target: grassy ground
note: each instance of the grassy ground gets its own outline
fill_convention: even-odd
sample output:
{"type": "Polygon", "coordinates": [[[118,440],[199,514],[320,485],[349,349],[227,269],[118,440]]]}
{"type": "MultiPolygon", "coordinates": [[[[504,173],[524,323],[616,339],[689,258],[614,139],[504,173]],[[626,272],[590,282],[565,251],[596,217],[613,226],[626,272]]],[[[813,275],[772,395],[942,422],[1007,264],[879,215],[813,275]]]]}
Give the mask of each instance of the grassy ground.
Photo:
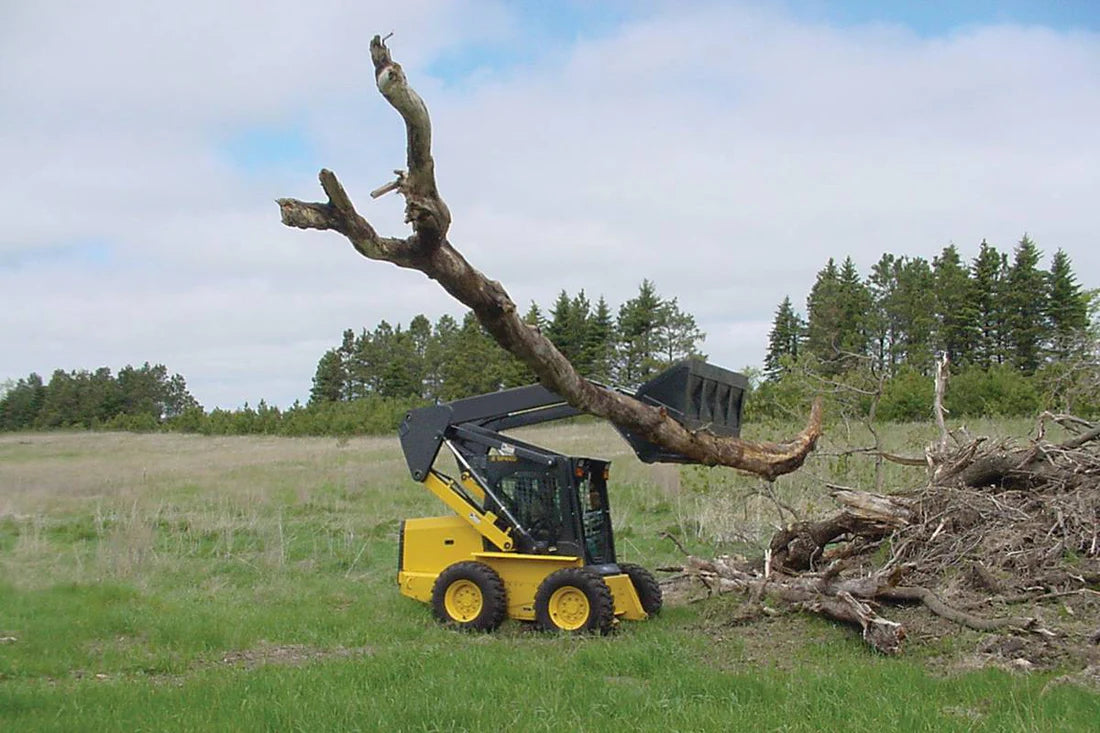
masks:
{"type": "MultiPolygon", "coordinates": [[[[0,436],[0,730],[498,730],[511,725],[533,730],[609,729],[620,726],[649,730],[1092,730],[1100,716],[1100,697],[1079,687],[1052,683],[1058,672],[1023,674],[963,669],[976,635],[920,641],[901,660],[873,656],[850,630],[812,619],[786,615],[750,626],[734,626],[729,599],[673,607],[651,622],[627,625],[612,637],[582,639],[539,635],[512,621],[492,636],[463,635],[437,627],[426,607],[398,595],[394,581],[398,519],[441,513],[439,502],[408,479],[396,440],[218,438],[172,435],[55,433],[0,436]]],[[[569,452],[613,458],[612,497],[620,558],[652,567],[678,561],[678,551],[659,534],[672,531],[694,552],[743,551],[769,534],[778,512],[758,482],[723,471],[647,467],[637,462],[610,428],[590,423],[529,431],[527,438],[569,452]]],[[[805,470],[777,482],[775,498],[800,510],[827,509],[822,480],[871,488],[875,479],[870,463],[840,456],[829,442],[805,470]]],[[[898,426],[886,436],[892,450],[913,452],[930,437],[927,426],[898,426]]],[[[920,476],[891,466],[887,486],[919,482],[920,476]]]]}

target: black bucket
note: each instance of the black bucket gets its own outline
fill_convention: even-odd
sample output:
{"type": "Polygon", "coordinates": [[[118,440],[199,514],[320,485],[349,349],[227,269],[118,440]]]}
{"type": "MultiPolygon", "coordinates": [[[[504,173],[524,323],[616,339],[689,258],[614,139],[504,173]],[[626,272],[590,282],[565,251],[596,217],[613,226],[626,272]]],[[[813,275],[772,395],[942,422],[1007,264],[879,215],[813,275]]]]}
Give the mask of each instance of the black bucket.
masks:
{"type": "MultiPolygon", "coordinates": [[[[739,437],[744,396],[748,386],[748,380],[744,375],[694,359],[673,365],[639,387],[634,396],[647,404],[665,408],[669,416],[690,430],[706,430],[718,436],[739,437]]],[[[669,452],[625,430],[618,429],[641,460],[648,463],[659,462],[693,462],[682,455],[669,452]]]]}

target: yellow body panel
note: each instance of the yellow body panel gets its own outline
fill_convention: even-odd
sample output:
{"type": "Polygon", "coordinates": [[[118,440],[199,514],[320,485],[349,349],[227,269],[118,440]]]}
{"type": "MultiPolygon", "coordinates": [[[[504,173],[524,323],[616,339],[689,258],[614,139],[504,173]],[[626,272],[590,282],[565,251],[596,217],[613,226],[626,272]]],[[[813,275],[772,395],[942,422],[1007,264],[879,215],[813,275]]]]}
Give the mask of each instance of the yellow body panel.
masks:
{"type": "Polygon", "coordinates": [[[507,614],[510,619],[535,620],[534,600],[538,587],[545,578],[556,570],[567,567],[583,567],[583,559],[572,556],[548,555],[532,555],[516,553],[477,552],[472,559],[482,562],[491,567],[499,574],[505,586],[508,607],[507,614]]]}
{"type": "MultiPolygon", "coordinates": [[[[470,560],[481,562],[493,568],[504,582],[508,604],[507,617],[522,620],[535,620],[534,600],[538,587],[547,576],[562,567],[583,567],[582,557],[556,555],[532,555],[513,552],[499,552],[485,551],[482,536],[466,519],[453,515],[439,517],[407,519],[404,524],[398,580],[401,593],[422,602],[431,602],[433,584],[440,573],[453,563],[470,560]]],[[[647,618],[633,585],[626,573],[603,578],[614,596],[615,615],[630,620],[639,620],[647,618]]]]}
{"type": "Polygon", "coordinates": [[[417,518],[405,520],[401,546],[400,570],[398,580],[400,589],[403,594],[425,602],[431,602],[432,587],[437,576],[447,567],[456,562],[473,559],[474,554],[483,550],[482,536],[466,521],[455,514],[441,517],[417,518]]]}

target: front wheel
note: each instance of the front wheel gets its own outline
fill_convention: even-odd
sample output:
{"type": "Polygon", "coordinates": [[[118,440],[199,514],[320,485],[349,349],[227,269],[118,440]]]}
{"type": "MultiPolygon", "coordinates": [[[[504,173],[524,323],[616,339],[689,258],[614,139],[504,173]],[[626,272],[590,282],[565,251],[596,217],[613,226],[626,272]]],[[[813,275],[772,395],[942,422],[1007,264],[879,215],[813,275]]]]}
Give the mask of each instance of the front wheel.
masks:
{"type": "Polygon", "coordinates": [[[543,631],[562,631],[570,633],[609,633],[614,623],[614,601],[610,590],[602,577],[579,568],[564,568],[552,573],[540,584],[535,596],[536,625],[543,631]]]}
{"type": "Polygon", "coordinates": [[[432,606],[434,615],[440,622],[473,631],[492,631],[499,627],[506,615],[506,597],[504,585],[498,573],[489,566],[479,562],[463,561],[447,567],[434,582],[432,593],[432,606]]]}
{"type": "Polygon", "coordinates": [[[650,571],[642,566],[626,563],[620,563],[619,567],[630,579],[640,600],[643,610],[651,617],[656,615],[660,612],[663,602],[663,595],[659,583],[650,571]]]}

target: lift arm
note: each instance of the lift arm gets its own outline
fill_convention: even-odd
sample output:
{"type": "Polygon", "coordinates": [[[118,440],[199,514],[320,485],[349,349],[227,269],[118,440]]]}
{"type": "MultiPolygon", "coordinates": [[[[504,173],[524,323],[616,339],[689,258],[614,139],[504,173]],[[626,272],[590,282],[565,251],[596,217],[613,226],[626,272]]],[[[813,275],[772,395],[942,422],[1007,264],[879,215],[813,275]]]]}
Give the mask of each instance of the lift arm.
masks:
{"type": "MultiPolygon", "coordinates": [[[[550,457],[558,454],[499,435],[500,431],[584,414],[570,405],[558,394],[540,385],[532,385],[472,397],[410,411],[399,428],[400,440],[410,472],[416,481],[425,481],[445,440],[454,440],[459,453],[470,451],[484,453],[491,447],[527,450],[550,457]]],[[[616,390],[652,405],[664,408],[668,415],[690,429],[706,429],[717,435],[739,436],[742,403],[748,380],[743,375],[696,360],[686,360],[667,369],[632,392],[621,388],[616,390]]],[[[642,461],[692,463],[688,457],[668,452],[631,432],[618,429],[642,461]]]]}

